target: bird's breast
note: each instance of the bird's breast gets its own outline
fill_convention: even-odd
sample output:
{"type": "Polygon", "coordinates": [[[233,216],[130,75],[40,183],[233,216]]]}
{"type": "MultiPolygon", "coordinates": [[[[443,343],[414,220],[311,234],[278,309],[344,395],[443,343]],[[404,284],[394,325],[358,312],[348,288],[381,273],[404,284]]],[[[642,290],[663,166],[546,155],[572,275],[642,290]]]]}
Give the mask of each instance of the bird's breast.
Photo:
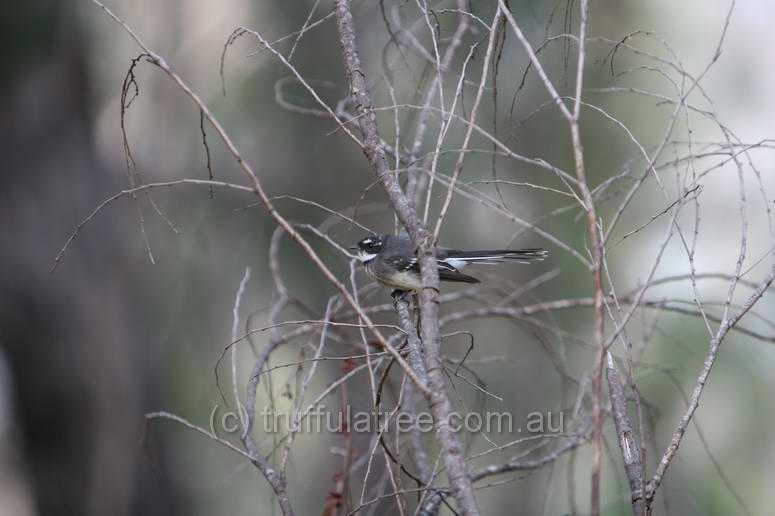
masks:
{"type": "Polygon", "coordinates": [[[421,280],[418,274],[414,272],[402,271],[392,271],[389,277],[384,276],[375,271],[374,268],[366,264],[365,270],[371,277],[384,286],[395,289],[408,290],[418,290],[422,287],[421,280]]]}

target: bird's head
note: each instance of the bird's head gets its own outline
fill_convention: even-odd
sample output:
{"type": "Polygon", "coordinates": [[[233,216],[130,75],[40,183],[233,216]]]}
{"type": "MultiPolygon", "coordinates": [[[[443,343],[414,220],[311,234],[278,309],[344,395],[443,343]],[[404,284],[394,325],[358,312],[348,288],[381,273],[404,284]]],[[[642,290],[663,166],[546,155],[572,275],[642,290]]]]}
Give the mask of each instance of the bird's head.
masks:
{"type": "Polygon", "coordinates": [[[358,257],[362,263],[367,263],[376,257],[381,250],[384,242],[384,236],[380,235],[370,235],[360,240],[355,246],[351,246],[349,249],[356,252],[358,257]]]}

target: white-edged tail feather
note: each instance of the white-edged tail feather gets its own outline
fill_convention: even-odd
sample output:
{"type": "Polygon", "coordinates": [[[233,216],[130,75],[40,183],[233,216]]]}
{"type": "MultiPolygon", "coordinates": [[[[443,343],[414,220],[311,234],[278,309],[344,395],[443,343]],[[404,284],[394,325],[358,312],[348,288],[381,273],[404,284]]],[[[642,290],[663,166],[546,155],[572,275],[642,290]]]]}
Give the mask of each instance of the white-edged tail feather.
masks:
{"type": "Polygon", "coordinates": [[[513,261],[526,264],[532,261],[539,261],[545,259],[548,255],[548,251],[541,249],[524,249],[520,250],[492,250],[470,251],[448,251],[444,257],[439,260],[459,270],[469,264],[484,265],[493,265],[507,261],[513,261]]]}

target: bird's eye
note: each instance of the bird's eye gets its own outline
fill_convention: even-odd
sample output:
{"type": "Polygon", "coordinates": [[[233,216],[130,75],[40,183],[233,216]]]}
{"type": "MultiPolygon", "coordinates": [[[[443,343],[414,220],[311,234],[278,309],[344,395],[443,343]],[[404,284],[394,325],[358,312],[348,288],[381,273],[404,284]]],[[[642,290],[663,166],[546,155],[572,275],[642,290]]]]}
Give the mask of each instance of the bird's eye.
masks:
{"type": "Polygon", "coordinates": [[[380,238],[370,237],[366,237],[359,242],[359,247],[365,251],[372,253],[382,247],[382,242],[380,238]]]}

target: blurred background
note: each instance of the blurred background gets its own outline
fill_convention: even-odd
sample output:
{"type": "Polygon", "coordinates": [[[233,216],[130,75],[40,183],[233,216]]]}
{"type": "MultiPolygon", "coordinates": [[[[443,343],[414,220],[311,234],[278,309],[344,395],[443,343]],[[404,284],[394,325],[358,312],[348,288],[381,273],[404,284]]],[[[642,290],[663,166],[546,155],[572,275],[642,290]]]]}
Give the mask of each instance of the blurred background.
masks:
{"type": "MultiPolygon", "coordinates": [[[[144,196],[119,198],[86,224],[52,275],[48,272],[68,236],[102,201],[129,185],[120,125],[120,89],[130,62],[141,51],[128,35],[90,1],[29,0],[3,9],[0,29],[5,67],[0,88],[0,181],[0,516],[46,514],[278,514],[265,480],[236,455],[199,434],[168,421],[144,422],[147,411],[168,410],[206,428],[212,411],[223,406],[212,370],[231,334],[233,299],[246,266],[252,273],[243,301],[243,317],[273,302],[267,250],[275,226],[262,208],[242,209],[256,200],[244,192],[187,185],[152,191],[153,200],[176,227],[175,233],[144,196]],[[139,204],[153,261],[149,257],[139,225],[139,204]]],[[[235,27],[246,26],[273,40],[301,28],[315,1],[114,0],[109,5],[199,93],[256,171],[269,195],[294,195],[347,212],[375,178],[360,150],[328,120],[289,112],[275,101],[275,82],[289,74],[279,62],[247,37],[235,42],[226,59],[224,97],[218,70],[224,42],[235,27]]],[[[655,507],[658,514],[744,514],[738,496],[754,515],[770,513],[769,488],[775,481],[775,413],[773,409],[775,349],[771,343],[732,332],[725,343],[695,419],[702,431],[691,425],[655,507]]],[[[745,143],[772,137],[775,5],[765,0],[738,0],[720,58],[701,83],[722,120],[745,143]]],[[[208,177],[197,110],[164,75],[143,63],[136,70],[139,95],[126,116],[127,140],[145,182],[208,177]]],[[[545,342],[529,329],[502,319],[459,324],[477,337],[472,359],[505,358],[477,365],[477,371],[505,401],[498,407],[516,415],[561,410],[569,405],[545,342]]],[[[724,2],[654,0],[650,2],[594,0],[589,34],[617,40],[636,30],[654,31],[671,45],[687,70],[698,75],[713,57],[729,6],[724,2]]],[[[681,393],[691,390],[707,350],[708,336],[700,319],[663,313],[643,360],[663,366],[638,376],[642,396],[654,413],[657,449],[663,449],[685,406],[681,393]]],[[[499,136],[516,150],[571,170],[569,134],[555,111],[546,109],[523,125],[519,122],[548,98],[533,74],[510,106],[527,61],[510,34],[498,78],[500,97],[497,108],[486,98],[482,119],[499,120],[499,136]]],[[[589,452],[581,450],[570,469],[565,461],[481,494],[483,514],[565,514],[572,511],[567,490],[574,484],[578,513],[588,512],[589,452]]],[[[698,272],[732,272],[740,238],[738,178],[734,167],[722,167],[703,181],[702,226],[695,259],[698,272]]],[[[330,450],[341,445],[341,435],[303,436],[291,457],[289,489],[298,514],[320,514],[341,459],[330,450]]],[[[523,232],[512,245],[549,248],[552,259],[530,268],[506,267],[486,279],[522,283],[545,272],[556,276],[529,293],[531,302],[592,295],[589,275],[575,258],[531,232],[523,232]]],[[[304,34],[292,60],[307,78],[330,82],[319,89],[332,105],[347,93],[333,18],[304,34]]],[[[440,242],[451,247],[500,247],[522,228],[474,202],[456,198],[440,242]]],[[[591,113],[584,120],[584,141],[590,182],[595,185],[620,172],[638,153],[621,130],[591,113]]],[[[615,113],[647,148],[660,143],[671,108],[637,96],[590,93],[584,98],[615,113]]],[[[634,289],[648,273],[664,236],[665,220],[626,240],[608,255],[618,292],[634,289]]],[[[377,1],[365,0],[353,4],[364,68],[374,83],[374,104],[391,104],[383,81],[382,52],[388,37],[377,1]]],[[[291,241],[280,247],[284,280],[293,296],[320,315],[334,290],[291,241]]],[[[765,207],[751,169],[747,169],[750,220],[746,279],[756,281],[771,267],[768,258],[757,264],[770,246],[765,207]]],[[[515,15],[533,44],[539,44],[554,11],[553,33],[560,32],[567,2],[511,1],[515,15]]],[[[604,514],[627,514],[630,501],[611,427],[605,428],[612,456],[603,465],[604,514]]],[[[522,219],[535,220],[568,201],[534,189],[502,188],[506,205],[522,219]]],[[[667,205],[657,186],[648,184],[621,221],[621,234],[647,221],[667,205]]],[[[542,221],[542,227],[584,254],[584,222],[573,213],[542,221]]],[[[382,191],[369,189],[358,220],[376,231],[393,230],[382,191]]],[[[245,185],[241,172],[210,129],[209,144],[214,178],[245,185]]],[[[592,46],[586,80],[590,89],[613,85],[607,46],[592,46]]],[[[572,92],[574,72],[563,66],[563,46],[558,44],[541,55],[563,95],[572,92]]],[[[551,323],[582,339],[590,336],[589,309],[558,313],[551,323]]],[[[329,216],[315,207],[278,199],[278,208],[290,220],[318,225],[329,216]]],[[[575,378],[592,366],[592,351],[554,341],[575,378]]],[[[744,322],[749,328],[772,336],[773,300],[768,294],[744,322]]],[[[656,277],[689,272],[685,250],[673,239],[656,277]]],[[[622,79],[628,85],[671,95],[670,83],[644,69],[622,79]]],[[[499,158],[498,177],[515,181],[537,180],[537,171],[499,158]]],[[[462,180],[491,179],[491,157],[468,157],[462,180]]],[[[773,153],[765,149],[753,153],[767,193],[773,194],[773,153]]],[[[349,273],[347,259],[322,242],[314,241],[325,261],[345,281],[349,273]]],[[[653,292],[652,298],[693,299],[690,283],[678,281],[653,292]]],[[[693,125],[694,141],[720,141],[718,129],[698,118],[693,125]]],[[[329,232],[343,246],[360,239],[364,232],[340,223],[329,232]]],[[[728,284],[709,280],[698,287],[707,300],[723,300],[728,284]]],[[[620,71],[645,64],[636,55],[620,50],[614,63],[620,71]]],[[[272,365],[299,360],[301,347],[293,344],[277,353],[272,365]]],[[[249,347],[240,350],[239,375],[243,386],[253,362],[249,347]]],[[[318,390],[341,374],[339,367],[325,365],[315,386],[318,390]]],[[[412,100],[411,75],[396,82],[399,99],[412,100]]],[[[387,139],[395,138],[391,111],[378,119],[387,139]]],[[[296,105],[314,106],[300,88],[287,88],[296,105]]],[[[473,9],[490,21],[493,2],[476,2],[473,9]]],[[[654,38],[637,41],[654,52],[665,52],[654,38]]],[[[313,20],[329,12],[333,2],[322,1],[313,20]]],[[[280,388],[294,377],[291,370],[276,377],[280,388]]],[[[440,170],[451,172],[454,156],[441,159],[440,170]]],[[[459,357],[466,344],[455,342],[449,352],[459,357]]],[[[448,34],[454,21],[449,15],[440,22],[448,34]]],[[[456,127],[449,140],[458,143],[463,131],[456,127]]],[[[471,64],[476,82],[482,56],[471,64]]],[[[277,45],[287,56],[292,38],[277,45]]],[[[308,317],[290,308],[287,319],[308,317]]],[[[466,90],[469,110],[475,89],[466,90]]]]}

